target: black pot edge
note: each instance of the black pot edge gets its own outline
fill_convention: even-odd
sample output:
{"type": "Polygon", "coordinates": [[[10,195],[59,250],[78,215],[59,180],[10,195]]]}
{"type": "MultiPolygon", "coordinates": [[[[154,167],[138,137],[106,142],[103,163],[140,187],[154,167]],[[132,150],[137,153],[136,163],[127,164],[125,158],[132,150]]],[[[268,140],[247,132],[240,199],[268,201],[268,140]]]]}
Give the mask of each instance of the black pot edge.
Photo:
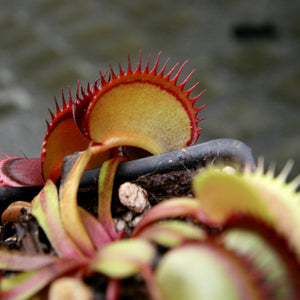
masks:
{"type": "MultiPolygon", "coordinates": [[[[116,180],[119,184],[126,181],[132,181],[143,175],[161,174],[176,170],[195,169],[211,164],[222,163],[228,165],[239,166],[242,170],[247,164],[253,171],[255,168],[255,161],[251,149],[244,143],[238,140],[225,138],[223,139],[217,139],[177,150],[126,162],[121,163],[117,170],[116,180]]],[[[31,201],[36,194],[40,191],[42,187],[0,187],[0,214],[11,203],[16,200],[31,201]]],[[[85,171],[80,184],[80,188],[85,188],[91,186],[96,186],[100,169],[94,169],[85,171]]]]}

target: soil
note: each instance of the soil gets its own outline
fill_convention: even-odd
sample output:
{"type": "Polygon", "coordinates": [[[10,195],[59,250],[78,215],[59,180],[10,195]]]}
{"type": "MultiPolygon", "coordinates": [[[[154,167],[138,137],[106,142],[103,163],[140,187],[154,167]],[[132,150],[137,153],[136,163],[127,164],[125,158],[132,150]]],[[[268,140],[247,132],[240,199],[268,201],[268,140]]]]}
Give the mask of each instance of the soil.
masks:
{"type": "Polygon", "coordinates": [[[150,176],[142,176],[137,179],[136,183],[145,189],[148,193],[149,198],[148,199],[151,205],[155,205],[163,200],[170,198],[184,196],[192,197],[191,182],[191,178],[195,175],[196,171],[192,170],[184,170],[182,171],[175,171],[165,174],[158,174],[150,176]]]}

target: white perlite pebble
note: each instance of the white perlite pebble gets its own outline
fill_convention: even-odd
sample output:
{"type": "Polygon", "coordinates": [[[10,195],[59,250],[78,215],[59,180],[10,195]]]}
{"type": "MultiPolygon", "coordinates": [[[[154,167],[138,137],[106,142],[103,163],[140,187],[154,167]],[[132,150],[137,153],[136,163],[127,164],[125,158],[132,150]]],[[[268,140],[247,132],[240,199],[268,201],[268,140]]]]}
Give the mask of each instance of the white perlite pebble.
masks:
{"type": "Polygon", "coordinates": [[[148,201],[148,196],[146,191],[141,187],[133,183],[127,182],[126,182],[119,186],[119,192],[118,190],[120,202],[131,210],[139,213],[143,212],[147,205],[148,201]]]}
{"type": "Polygon", "coordinates": [[[118,232],[122,230],[125,230],[126,226],[127,226],[125,222],[126,221],[124,221],[120,219],[114,219],[114,224],[117,231],[118,232]]]}
{"type": "Polygon", "coordinates": [[[139,215],[133,219],[129,224],[129,226],[135,228],[138,224],[142,218],[144,216],[141,215],[139,215]]]}

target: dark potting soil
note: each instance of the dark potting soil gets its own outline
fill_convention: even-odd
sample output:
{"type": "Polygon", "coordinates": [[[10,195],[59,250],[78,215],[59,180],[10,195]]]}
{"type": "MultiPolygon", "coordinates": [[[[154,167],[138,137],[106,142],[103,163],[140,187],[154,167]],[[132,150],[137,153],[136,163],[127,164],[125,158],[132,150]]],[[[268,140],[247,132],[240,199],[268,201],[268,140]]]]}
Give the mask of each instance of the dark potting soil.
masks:
{"type": "MultiPolygon", "coordinates": [[[[40,227],[35,219],[31,214],[27,214],[24,208],[23,213],[16,224],[10,223],[0,227],[0,245],[10,249],[14,249],[29,253],[55,253],[42,229],[40,227]]],[[[183,196],[192,197],[191,180],[196,171],[192,170],[185,170],[181,171],[174,171],[169,173],[144,176],[139,177],[134,183],[140,186],[146,190],[148,194],[148,200],[151,206],[153,206],[162,201],[174,197],[179,197],[183,196]]],[[[145,300],[149,299],[143,280],[137,276],[121,281],[120,292],[120,300],[137,300],[141,299],[145,300]]],[[[83,207],[96,216],[98,202],[97,187],[94,186],[89,188],[81,189],[78,194],[78,204],[83,207]]],[[[85,279],[86,283],[91,286],[96,300],[104,299],[104,293],[108,279],[98,274],[85,279]]],[[[118,184],[116,184],[113,191],[112,210],[113,217],[120,218],[130,210],[121,204],[118,195],[118,184]]],[[[5,276],[9,272],[1,272],[5,276]]],[[[162,250],[158,249],[159,254],[162,250]]]]}
{"type": "Polygon", "coordinates": [[[22,208],[22,214],[19,218],[19,222],[15,223],[10,222],[1,227],[0,234],[0,246],[28,253],[41,253],[54,254],[54,251],[46,236],[44,232],[38,224],[35,218],[31,214],[27,214],[26,210],[22,208]]]}
{"type": "Polygon", "coordinates": [[[184,170],[182,171],[174,171],[169,173],[163,174],[157,174],[150,176],[142,176],[137,179],[136,183],[145,189],[148,193],[149,198],[148,199],[152,206],[164,200],[175,197],[179,197],[183,196],[192,197],[191,182],[192,177],[197,173],[193,170],[184,170]]]}
{"type": "MultiPolygon", "coordinates": [[[[145,175],[141,176],[136,180],[131,182],[140,186],[146,190],[148,194],[148,200],[152,206],[164,200],[176,197],[181,197],[183,196],[192,197],[191,182],[192,178],[198,171],[186,169],[188,170],[173,171],[163,174],[145,175]]],[[[94,215],[97,216],[98,204],[97,186],[83,188],[78,195],[78,203],[94,215]]],[[[118,195],[118,190],[121,183],[116,183],[114,187],[112,201],[112,217],[121,217],[124,213],[128,212],[128,208],[124,206],[120,202],[118,195]]]]}

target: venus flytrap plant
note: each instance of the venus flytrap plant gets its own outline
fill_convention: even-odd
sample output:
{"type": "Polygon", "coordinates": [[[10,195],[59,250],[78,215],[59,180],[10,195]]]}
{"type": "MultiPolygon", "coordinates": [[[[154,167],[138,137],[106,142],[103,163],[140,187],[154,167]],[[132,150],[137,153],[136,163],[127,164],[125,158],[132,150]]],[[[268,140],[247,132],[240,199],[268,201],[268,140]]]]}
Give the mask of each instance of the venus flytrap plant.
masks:
{"type": "Polygon", "coordinates": [[[56,114],[51,113],[51,121],[47,126],[47,133],[43,143],[41,158],[26,160],[4,155],[0,163],[0,179],[4,185],[15,186],[45,185],[32,202],[32,213],[43,230],[56,254],[32,254],[0,249],[0,269],[21,272],[0,278],[0,299],[27,299],[42,292],[52,291],[69,277],[83,281],[87,278],[100,274],[106,279],[106,285],[101,292],[107,300],[119,299],[123,279],[142,276],[151,300],[252,299],[296,299],[300,293],[299,265],[300,255],[299,233],[300,223],[299,194],[296,190],[300,179],[285,183],[290,164],[276,177],[271,169],[265,174],[260,162],[255,172],[216,167],[203,169],[192,180],[193,197],[174,198],[161,202],[142,215],[140,221],[131,233],[117,232],[113,222],[111,209],[113,185],[117,168],[121,162],[144,155],[161,153],[192,145],[199,135],[198,119],[196,115],[203,107],[195,108],[194,104],[202,93],[191,99],[191,93],[197,84],[187,90],[183,90],[193,72],[181,83],[177,83],[185,63],[175,73],[178,63],[166,75],[167,61],[159,71],[159,54],[151,71],[149,58],[143,71],[140,54],[137,69],[132,71],[130,57],[126,73],[121,67],[117,76],[111,68],[109,74],[101,75],[92,86],[80,89],[78,84],[75,103],[70,97],[68,105],[63,94],[62,109],[56,104],[56,114]],[[84,170],[102,165],[98,182],[98,213],[96,217],[78,205],[77,198],[80,181],[84,170]],[[56,182],[62,174],[60,185],[56,187],[56,182]],[[31,181],[25,178],[33,174],[31,181]]]}

